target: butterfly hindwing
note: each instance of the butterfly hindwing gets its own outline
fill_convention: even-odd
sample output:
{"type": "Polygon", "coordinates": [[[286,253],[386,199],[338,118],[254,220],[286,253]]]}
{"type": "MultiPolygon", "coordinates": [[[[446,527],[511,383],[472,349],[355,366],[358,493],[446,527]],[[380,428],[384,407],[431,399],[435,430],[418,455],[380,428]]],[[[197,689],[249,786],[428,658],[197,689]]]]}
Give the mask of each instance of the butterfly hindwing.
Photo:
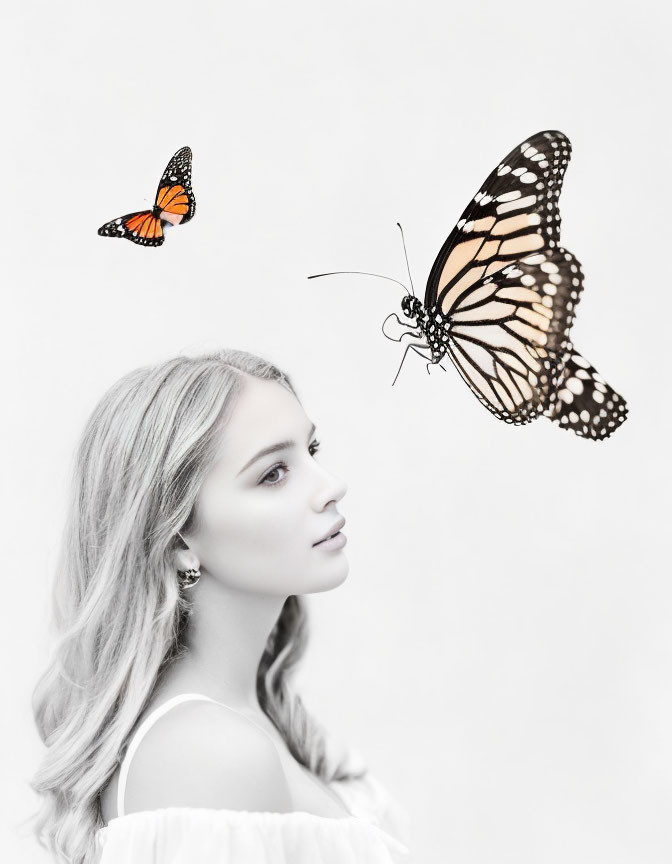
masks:
{"type": "Polygon", "coordinates": [[[99,235],[109,237],[122,237],[140,245],[156,247],[162,245],[165,239],[160,219],[156,218],[149,209],[128,214],[106,223],[97,230],[99,235]]]}
{"type": "Polygon", "coordinates": [[[607,438],[625,421],[628,412],[627,403],[599,374],[595,368],[568,343],[566,356],[563,361],[562,383],[544,413],[563,428],[568,429],[583,437],[597,439],[607,438]]]}
{"type": "Polygon", "coordinates": [[[553,248],[559,239],[560,218],[558,204],[564,174],[571,155],[571,143],[560,131],[544,131],[534,135],[517,147],[493,170],[465,210],[439,252],[428,278],[424,304],[427,309],[436,306],[447,316],[464,292],[477,282],[492,275],[523,256],[547,248],[553,248]]]}
{"type": "Polygon", "coordinates": [[[173,155],[160,180],[155,198],[155,207],[161,209],[161,217],[175,224],[184,224],[194,216],[196,204],[191,182],[192,150],[188,147],[183,147],[173,155]]]}

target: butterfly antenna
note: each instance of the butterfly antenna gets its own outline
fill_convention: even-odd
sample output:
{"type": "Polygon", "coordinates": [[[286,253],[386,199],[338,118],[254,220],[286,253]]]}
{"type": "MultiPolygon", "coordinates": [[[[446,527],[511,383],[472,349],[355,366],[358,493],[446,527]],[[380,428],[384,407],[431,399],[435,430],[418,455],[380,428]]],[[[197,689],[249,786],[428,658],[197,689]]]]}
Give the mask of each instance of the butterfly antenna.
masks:
{"type": "Polygon", "coordinates": [[[402,241],[409,279],[411,286],[413,296],[415,296],[414,286],[411,274],[405,241],[403,229],[400,223],[397,223],[401,233],[402,241]]]}
{"type": "Polygon", "coordinates": [[[334,271],[326,273],[315,274],[306,278],[310,279],[319,278],[332,275],[366,275],[388,280],[394,282],[404,288],[405,291],[409,294],[411,293],[405,285],[397,280],[380,274],[371,273],[363,271],[334,271]]]}

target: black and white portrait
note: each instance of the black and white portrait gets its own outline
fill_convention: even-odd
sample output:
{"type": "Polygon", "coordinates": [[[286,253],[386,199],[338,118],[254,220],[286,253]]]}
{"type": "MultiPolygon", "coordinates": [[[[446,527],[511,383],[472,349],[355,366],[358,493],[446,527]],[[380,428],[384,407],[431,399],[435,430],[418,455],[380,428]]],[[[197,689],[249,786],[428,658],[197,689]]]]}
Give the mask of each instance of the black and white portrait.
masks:
{"type": "Polygon", "coordinates": [[[379,2],[92,4],[31,1],[6,10],[2,58],[5,180],[2,237],[5,365],[3,511],[6,597],[2,649],[5,694],[0,858],[30,864],[666,864],[672,859],[672,595],[667,558],[670,412],[666,376],[671,304],[664,266],[669,220],[669,17],[662,4],[379,2]]]}

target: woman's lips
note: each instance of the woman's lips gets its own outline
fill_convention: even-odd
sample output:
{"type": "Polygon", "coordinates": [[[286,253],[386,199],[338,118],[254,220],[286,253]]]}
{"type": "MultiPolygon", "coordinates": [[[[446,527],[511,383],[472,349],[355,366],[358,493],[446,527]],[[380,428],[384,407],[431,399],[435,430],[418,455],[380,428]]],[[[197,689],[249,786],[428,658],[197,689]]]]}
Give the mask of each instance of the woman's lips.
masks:
{"type": "Polygon", "coordinates": [[[327,550],[334,549],[339,549],[346,545],[347,541],[347,537],[340,531],[335,535],[316,544],[315,543],[315,548],[319,548],[327,550]]]}

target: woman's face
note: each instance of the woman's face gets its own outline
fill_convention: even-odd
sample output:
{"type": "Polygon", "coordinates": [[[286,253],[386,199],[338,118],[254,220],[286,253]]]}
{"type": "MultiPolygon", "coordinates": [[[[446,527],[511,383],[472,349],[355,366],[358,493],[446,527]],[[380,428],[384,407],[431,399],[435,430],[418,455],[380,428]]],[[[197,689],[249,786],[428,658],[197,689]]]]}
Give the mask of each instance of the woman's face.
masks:
{"type": "Polygon", "coordinates": [[[219,455],[206,477],[197,500],[195,527],[184,538],[198,558],[202,572],[232,588],[251,592],[287,596],[328,590],[342,583],[347,576],[349,566],[342,545],[334,547],[315,545],[320,540],[340,528],[343,521],[336,506],[348,488],[345,483],[322,466],[317,458],[313,426],[294,394],[276,382],[245,375],[245,383],[221,436],[219,455]],[[264,454],[260,452],[281,444],[282,448],[264,454]]]}

